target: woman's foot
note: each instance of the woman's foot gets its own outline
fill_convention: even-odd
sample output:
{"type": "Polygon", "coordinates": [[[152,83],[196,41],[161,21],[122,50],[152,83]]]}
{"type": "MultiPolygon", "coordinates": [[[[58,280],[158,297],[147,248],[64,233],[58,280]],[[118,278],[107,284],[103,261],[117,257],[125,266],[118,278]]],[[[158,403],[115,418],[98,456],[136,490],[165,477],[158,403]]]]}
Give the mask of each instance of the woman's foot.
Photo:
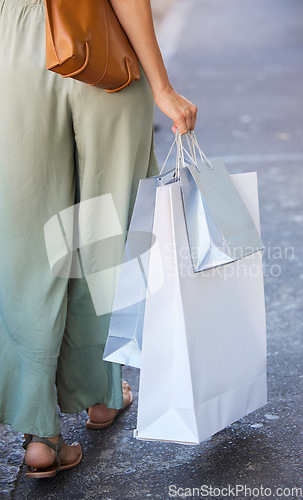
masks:
{"type": "Polygon", "coordinates": [[[120,410],[109,408],[104,404],[96,404],[92,406],[88,409],[89,420],[87,422],[87,427],[92,428],[102,428],[109,427],[113,422],[116,416],[120,413],[130,405],[132,401],[132,395],[129,384],[125,381],[122,381],[122,386],[124,405],[122,409],[120,410]]]}
{"type": "MultiPolygon", "coordinates": [[[[39,470],[47,468],[51,466],[55,463],[56,459],[56,454],[55,450],[43,443],[35,442],[30,442],[27,447],[25,455],[25,462],[30,468],[39,470]]],[[[63,442],[62,447],[59,453],[59,457],[61,465],[67,465],[75,463],[81,455],[81,447],[79,443],[74,443],[70,446],[63,442]]],[[[47,439],[55,444],[59,442],[59,436],[48,438],[47,439]]],[[[27,434],[25,434],[25,438],[29,438],[27,434]]]]}

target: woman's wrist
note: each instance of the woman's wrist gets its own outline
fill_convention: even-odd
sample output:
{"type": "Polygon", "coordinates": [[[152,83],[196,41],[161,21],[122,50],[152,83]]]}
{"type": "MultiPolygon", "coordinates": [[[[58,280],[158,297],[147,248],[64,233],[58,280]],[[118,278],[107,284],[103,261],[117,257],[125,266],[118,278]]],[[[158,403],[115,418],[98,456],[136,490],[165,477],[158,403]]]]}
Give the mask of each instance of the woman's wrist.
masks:
{"type": "Polygon", "coordinates": [[[156,105],[159,106],[159,104],[165,100],[166,101],[170,101],[173,97],[175,93],[175,91],[169,81],[167,85],[159,86],[154,90],[152,89],[156,105]]]}
{"type": "Polygon", "coordinates": [[[170,83],[167,71],[163,61],[161,53],[158,46],[154,52],[154,59],[153,64],[149,64],[148,60],[143,59],[140,61],[143,69],[148,80],[155,99],[159,96],[172,91],[172,87],[170,83]]]}
{"type": "Polygon", "coordinates": [[[173,93],[173,88],[168,78],[167,79],[166,81],[160,81],[156,83],[152,82],[150,82],[151,88],[154,96],[155,102],[161,97],[165,96],[163,95],[169,95],[172,91],[173,93]]]}

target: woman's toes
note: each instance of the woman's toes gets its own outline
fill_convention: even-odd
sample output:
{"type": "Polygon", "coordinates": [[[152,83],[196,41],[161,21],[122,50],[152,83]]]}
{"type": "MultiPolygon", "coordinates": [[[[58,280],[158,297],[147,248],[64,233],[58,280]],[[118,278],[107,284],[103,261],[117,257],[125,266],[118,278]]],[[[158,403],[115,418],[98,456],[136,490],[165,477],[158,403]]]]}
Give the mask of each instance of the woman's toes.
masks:
{"type": "Polygon", "coordinates": [[[132,398],[132,395],[130,385],[125,381],[124,380],[122,386],[123,394],[124,406],[127,406],[130,402],[132,398]]]}
{"type": "Polygon", "coordinates": [[[127,381],[122,381],[122,388],[123,392],[125,390],[129,391],[131,388],[127,381]]]}
{"type": "Polygon", "coordinates": [[[78,443],[73,443],[72,445],[68,445],[65,443],[63,443],[59,456],[61,464],[66,464],[73,463],[78,458],[81,453],[81,445],[78,443]]]}

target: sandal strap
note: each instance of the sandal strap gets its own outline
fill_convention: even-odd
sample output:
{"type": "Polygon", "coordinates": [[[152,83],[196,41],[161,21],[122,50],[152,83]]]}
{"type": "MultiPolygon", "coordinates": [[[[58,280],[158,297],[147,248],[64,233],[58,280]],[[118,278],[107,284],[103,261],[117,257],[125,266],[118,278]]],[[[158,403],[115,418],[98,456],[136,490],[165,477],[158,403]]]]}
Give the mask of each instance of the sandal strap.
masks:
{"type": "Polygon", "coordinates": [[[28,435],[28,436],[24,442],[22,443],[22,447],[26,450],[28,446],[28,445],[32,440],[33,435],[32,437],[32,435],[28,435]]]}
{"type": "Polygon", "coordinates": [[[58,443],[53,443],[53,442],[46,438],[30,435],[29,435],[27,439],[23,442],[22,447],[26,450],[30,442],[36,442],[45,444],[54,450],[56,454],[56,458],[58,465],[58,470],[60,470],[60,461],[59,454],[61,450],[63,442],[63,437],[60,433],[58,443]]]}

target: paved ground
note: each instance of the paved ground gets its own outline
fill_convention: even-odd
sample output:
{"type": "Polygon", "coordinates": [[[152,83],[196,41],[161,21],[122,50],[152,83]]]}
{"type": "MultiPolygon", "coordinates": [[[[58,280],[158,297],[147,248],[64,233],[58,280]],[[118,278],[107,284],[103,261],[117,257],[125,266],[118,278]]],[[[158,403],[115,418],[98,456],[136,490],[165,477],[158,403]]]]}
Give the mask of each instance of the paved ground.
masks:
{"type": "MultiPolygon", "coordinates": [[[[172,80],[176,88],[199,105],[197,134],[208,157],[222,156],[231,172],[258,170],[263,241],[268,245],[265,254],[265,276],[268,330],[268,365],[269,401],[268,405],[230,426],[205,443],[195,447],[160,443],[138,442],[131,437],[136,424],[136,398],[131,408],[120,417],[113,428],[98,432],[85,430],[85,414],[62,417],[64,435],[71,442],[77,438],[84,447],[83,463],[75,470],[60,474],[57,478],[41,481],[26,481],[20,448],[21,437],[3,428],[0,438],[1,469],[1,498],[24,499],[96,499],[110,500],[139,499],[169,499],[169,484],[182,488],[243,486],[256,490],[240,494],[237,498],[303,498],[290,488],[303,487],[302,442],[303,367],[302,363],[303,307],[303,125],[302,120],[303,88],[303,0],[180,0],[162,24],[161,43],[172,80]],[[277,487],[287,488],[281,496],[275,493],[277,487]]],[[[169,129],[169,121],[156,113],[156,141],[159,160],[163,161],[172,138],[169,129]]],[[[138,384],[138,370],[127,368],[124,373],[136,391],[138,384]]],[[[206,498],[225,498],[217,492],[206,498]]]]}

